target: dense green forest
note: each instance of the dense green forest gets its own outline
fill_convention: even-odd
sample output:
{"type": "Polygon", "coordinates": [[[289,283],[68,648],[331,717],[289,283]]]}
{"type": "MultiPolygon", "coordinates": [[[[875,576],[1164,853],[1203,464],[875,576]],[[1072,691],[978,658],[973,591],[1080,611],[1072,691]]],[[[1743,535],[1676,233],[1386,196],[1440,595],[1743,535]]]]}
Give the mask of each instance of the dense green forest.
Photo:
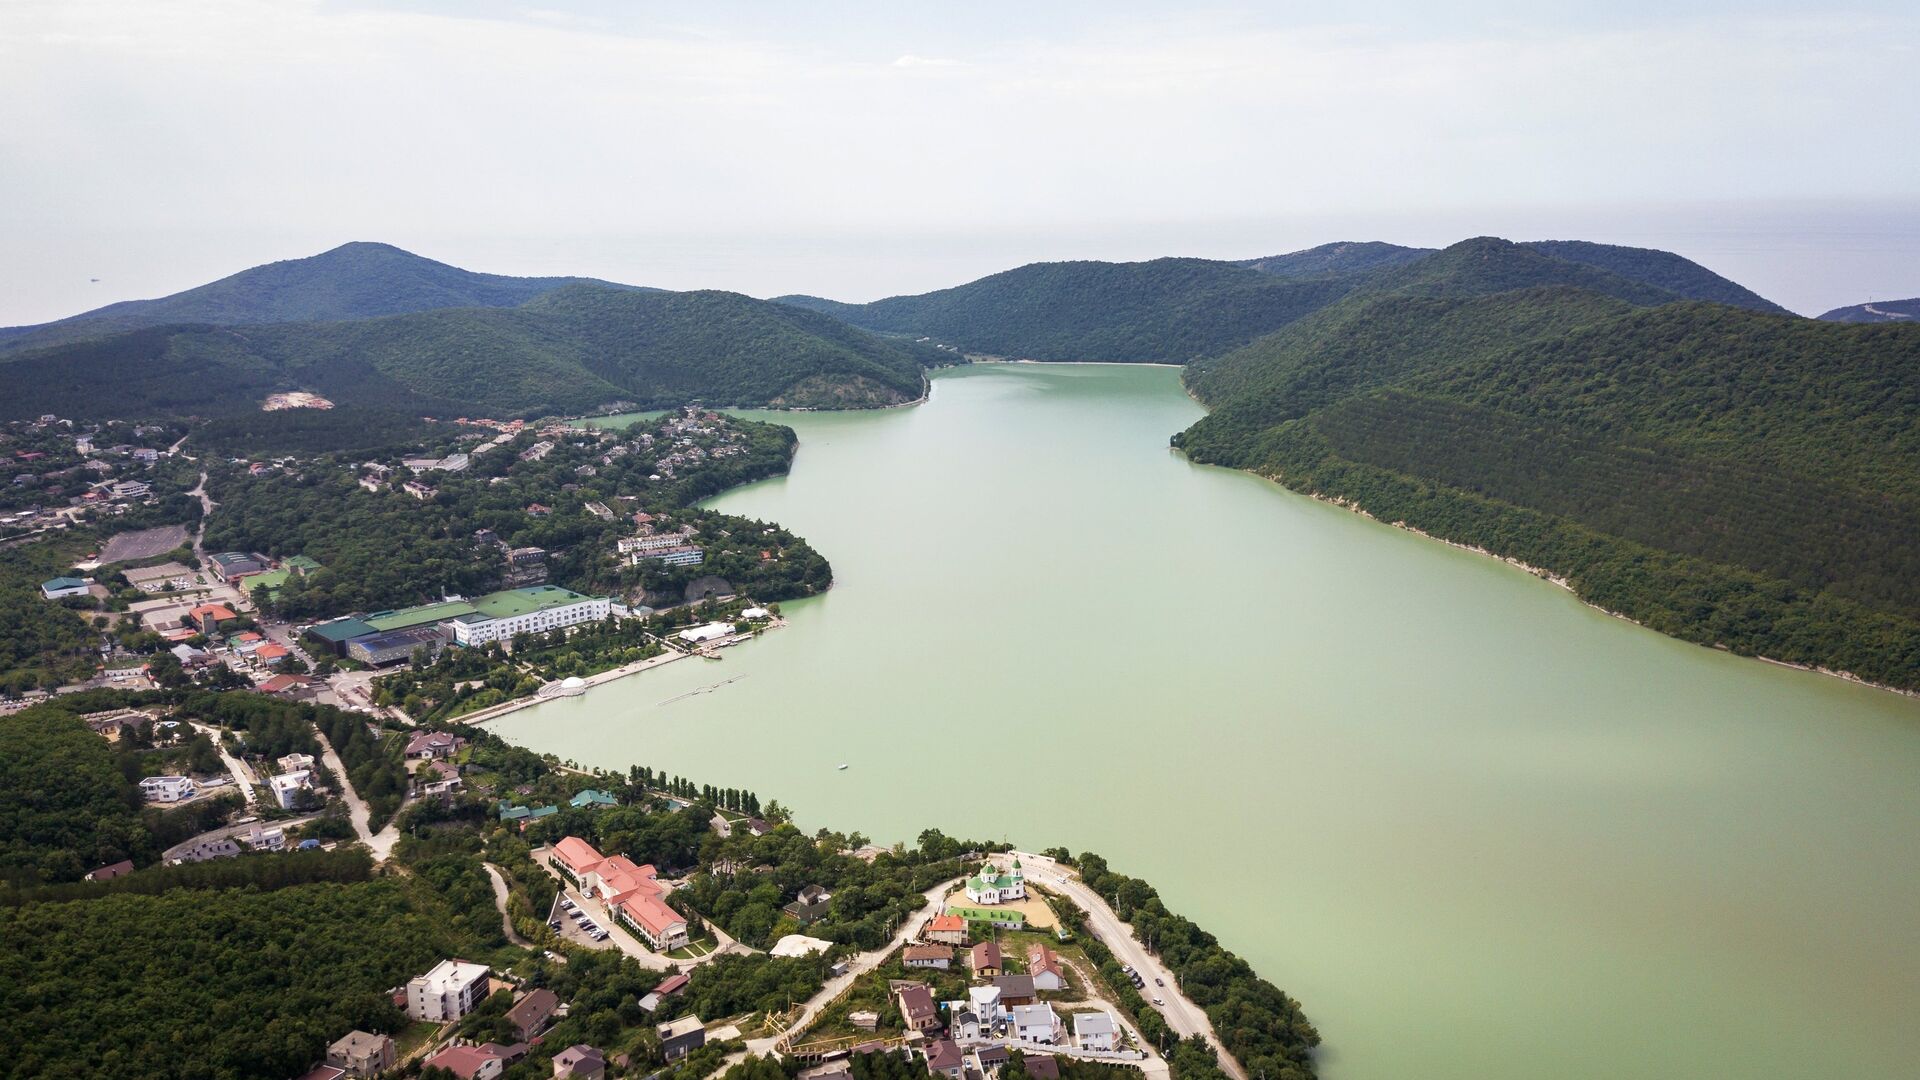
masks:
{"type": "Polygon", "coordinates": [[[1371,242],[1337,242],[1279,255],[1240,260],[1236,264],[1268,274],[1284,277],[1309,277],[1353,273],[1416,262],[1432,254],[1433,249],[1415,248],[1375,241],[1371,242]]]}
{"type": "Polygon", "coordinates": [[[238,1080],[299,1075],[329,1042],[349,1030],[397,1031],[404,1019],[382,992],[431,967],[460,941],[435,905],[421,901],[423,889],[398,878],[350,884],[322,883],[275,889],[176,890],[156,895],[121,893],[95,899],[0,908],[0,974],[16,992],[0,1024],[15,1074],[59,1080],[104,1076],[238,1080]]]}
{"type": "Polygon", "coordinates": [[[1848,327],[1706,303],[1634,306],[1630,289],[1604,296],[1556,273],[1542,283],[1537,253],[1476,241],[1392,272],[1400,290],[1357,295],[1240,350],[1191,365],[1186,382],[1214,411],[1175,440],[1195,459],[1257,470],[1300,490],[1353,501],[1371,513],[1567,576],[1580,596],[1676,636],[1911,687],[1920,678],[1920,327],[1848,327]]]}
{"type": "Polygon", "coordinates": [[[1068,262],[1032,264],[947,290],[851,305],[801,296],[780,298],[783,303],[805,306],[877,331],[931,336],[969,351],[1016,358],[1059,361],[1089,360],[1179,363],[1241,344],[1338,299],[1353,287],[1356,275],[1290,280],[1226,263],[1200,259],[1168,258],[1139,263],[1068,262]]]}
{"type": "Polygon", "coordinates": [[[168,325],[20,353],[0,363],[0,420],[48,413],[87,419],[127,416],[224,416],[253,412],[271,391],[302,389],[320,393],[339,405],[441,416],[574,414],[619,401],[652,409],[698,400],[716,404],[810,407],[855,407],[896,404],[921,396],[925,367],[955,359],[926,346],[879,337],[816,313],[726,292],[667,293],[573,283],[509,308],[450,308],[346,322],[281,323],[244,326],[168,325]]]}
{"type": "Polygon", "coordinates": [[[0,876],[21,883],[73,881],[95,867],[137,856],[150,859],[157,851],[142,819],[140,790],[121,770],[112,746],[80,721],[64,702],[55,701],[0,717],[0,876]]]}
{"type": "Polygon", "coordinates": [[[14,351],[67,343],[145,327],[185,324],[239,325],[272,323],[345,321],[453,307],[512,307],[561,286],[583,282],[621,287],[577,277],[522,278],[472,272],[428,259],[382,243],[353,242],[310,257],[257,266],[204,285],[157,299],[122,302],[47,324],[0,329],[0,351],[14,351]]]}
{"type": "Polygon", "coordinates": [[[1351,296],[1390,294],[1463,295],[1547,285],[1576,286],[1643,305],[1697,298],[1779,312],[1776,306],[1686,259],[1666,252],[1575,242],[1539,242],[1523,244],[1482,237],[1436,252],[1379,243],[1344,243],[1235,263],[1190,259],[1162,259],[1139,263],[1071,262],[1032,264],[938,292],[853,305],[799,295],[780,299],[888,333],[928,335],[973,352],[1036,360],[1091,360],[1182,363],[1227,352],[1351,296]]]}

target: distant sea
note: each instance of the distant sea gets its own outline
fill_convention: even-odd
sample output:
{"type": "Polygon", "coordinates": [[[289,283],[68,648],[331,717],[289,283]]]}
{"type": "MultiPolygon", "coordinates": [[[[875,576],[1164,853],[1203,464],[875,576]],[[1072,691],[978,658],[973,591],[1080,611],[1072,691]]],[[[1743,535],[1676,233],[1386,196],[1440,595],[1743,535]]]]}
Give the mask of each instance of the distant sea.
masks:
{"type": "Polygon", "coordinates": [[[800,292],[854,301],[940,289],[1029,262],[1077,259],[1137,260],[1172,255],[1233,259],[1268,255],[1340,240],[1377,240],[1434,247],[1479,234],[1523,239],[1579,239],[1674,250],[1793,310],[1812,315],[1850,303],[1920,296],[1920,199],[1900,201],[1810,202],[1531,207],[1340,214],[1278,209],[1271,217],[1028,227],[989,221],[974,229],[933,233],[860,229],[821,234],[696,223],[671,232],[559,235],[475,230],[457,233],[359,227],[336,233],[305,226],[231,233],[101,232],[46,225],[14,230],[0,261],[0,326],[48,321],[121,300],[166,295],[261,263],[310,255],[350,240],[378,240],[474,270],[521,275],[576,274],[673,289],[725,288],[763,297],[800,292]]]}

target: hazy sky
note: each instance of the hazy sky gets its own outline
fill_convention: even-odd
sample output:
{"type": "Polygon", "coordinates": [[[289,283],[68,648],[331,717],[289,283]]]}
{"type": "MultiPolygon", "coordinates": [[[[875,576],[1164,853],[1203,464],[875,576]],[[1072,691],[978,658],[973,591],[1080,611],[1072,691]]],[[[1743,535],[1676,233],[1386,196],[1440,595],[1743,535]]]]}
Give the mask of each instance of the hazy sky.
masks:
{"type": "Polygon", "coordinates": [[[1439,244],[1478,233],[1655,244],[1695,257],[1799,311],[1920,292],[1920,12],[1910,3],[1529,3],[1198,6],[1166,4],[333,3],[316,0],[0,0],[0,324],[41,321],[115,300],[171,292],[263,261],[307,255],[351,239],[383,240],[478,270],[581,273],[672,288],[725,287],[760,295],[802,290],[856,300],[947,285],[1023,262],[1049,258],[1250,257],[1344,238],[1439,244]]]}

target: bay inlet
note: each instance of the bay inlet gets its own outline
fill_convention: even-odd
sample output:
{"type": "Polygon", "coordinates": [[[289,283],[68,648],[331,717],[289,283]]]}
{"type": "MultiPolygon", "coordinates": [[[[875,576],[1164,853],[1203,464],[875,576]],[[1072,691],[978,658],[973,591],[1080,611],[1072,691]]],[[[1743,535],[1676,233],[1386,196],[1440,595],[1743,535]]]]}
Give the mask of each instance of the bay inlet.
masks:
{"type": "Polygon", "coordinates": [[[1329,1078],[1907,1077],[1920,1059],[1920,917],[1920,701],[1677,642],[1588,608],[1563,590],[1507,566],[1290,493],[1253,476],[1189,464],[1166,441],[1201,414],[1165,367],[993,365],[939,372],[926,405],[870,412],[748,414],[794,426],[802,444],[791,475],[724,494],[712,506],[790,526],[833,561],[837,584],[826,596],[782,606],[790,628],[727,651],[724,665],[674,664],[507,715],[490,725],[511,740],[595,767],[640,764],[781,799],[801,822],[909,842],[920,830],[1104,853],[1301,1000],[1325,1039],[1322,1074],[1329,1078]],[[748,675],[709,693],[687,693],[724,676],[748,675]]]}

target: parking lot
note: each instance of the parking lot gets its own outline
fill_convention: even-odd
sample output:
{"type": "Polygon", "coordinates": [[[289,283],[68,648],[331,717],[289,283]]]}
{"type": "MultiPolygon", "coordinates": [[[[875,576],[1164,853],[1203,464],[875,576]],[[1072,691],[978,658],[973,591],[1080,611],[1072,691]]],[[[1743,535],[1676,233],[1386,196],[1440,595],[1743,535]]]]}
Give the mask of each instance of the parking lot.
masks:
{"type": "Polygon", "coordinates": [[[605,926],[601,924],[603,917],[590,913],[579,897],[566,890],[557,895],[548,919],[549,926],[571,943],[589,948],[602,949],[615,947],[605,926]]]}

